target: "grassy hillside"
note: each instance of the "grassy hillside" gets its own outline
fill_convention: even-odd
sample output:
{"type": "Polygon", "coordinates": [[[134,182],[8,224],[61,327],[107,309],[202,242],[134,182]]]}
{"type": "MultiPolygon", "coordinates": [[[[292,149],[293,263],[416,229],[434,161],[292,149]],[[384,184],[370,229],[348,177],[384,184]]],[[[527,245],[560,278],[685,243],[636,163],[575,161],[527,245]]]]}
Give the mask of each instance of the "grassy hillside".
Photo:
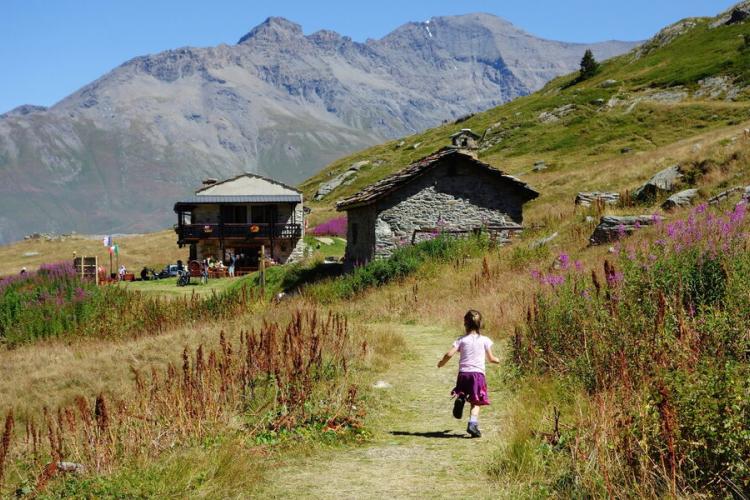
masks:
{"type": "MultiPolygon", "coordinates": [[[[97,256],[101,265],[109,269],[109,253],[99,237],[78,235],[74,235],[58,239],[49,240],[43,239],[26,240],[11,244],[0,246],[0,276],[17,275],[23,266],[31,271],[37,269],[41,264],[72,260],[74,253],[79,256],[97,256]]],[[[174,263],[177,259],[187,260],[188,248],[179,249],[176,243],[176,236],[172,229],[149,234],[114,237],[120,248],[119,262],[132,272],[139,273],[143,266],[159,270],[169,263],[174,263]]]]}
{"type": "MultiPolygon", "coordinates": [[[[339,162],[303,186],[309,199],[320,181],[362,159],[371,160],[354,182],[314,206],[318,221],[330,215],[333,201],[445,144],[449,133],[465,126],[487,134],[481,157],[531,182],[543,195],[529,206],[526,231],[508,246],[450,244],[440,239],[401,251],[395,259],[375,262],[343,278],[316,283],[280,301],[259,300],[224,317],[189,317],[115,339],[104,336],[51,338],[0,352],[0,418],[4,415],[10,449],[0,440],[5,476],[0,478],[0,496],[16,491],[53,497],[335,497],[343,492],[358,497],[405,497],[542,498],[741,497],[750,493],[748,454],[748,336],[750,264],[746,250],[749,221],[738,193],[721,205],[661,213],[669,219],[613,247],[587,245],[599,209],[574,209],[572,195],[582,189],[629,190],[662,167],[679,162],[702,200],[726,188],[750,184],[750,138],[744,130],[750,101],[744,91],[742,37],[748,25],[710,29],[711,20],[701,19],[666,30],[643,51],[607,63],[593,80],[574,84],[572,76],[552,82],[540,93],[455,124],[373,148],[339,162]],[[484,332],[493,338],[505,364],[487,368],[492,406],[481,411],[482,441],[461,439],[464,423],[453,420],[449,395],[456,369],[437,371],[433,366],[462,330],[462,316],[469,307],[484,312],[484,332]],[[84,475],[58,474],[47,465],[60,460],[80,461],[90,468],[84,475]],[[733,75],[732,81],[697,82],[707,75],[733,75]],[[457,472],[473,471],[470,483],[455,481],[457,472]],[[530,166],[542,159],[550,168],[533,174],[530,166]],[[559,236],[541,247],[536,240],[554,233],[559,236]]],[[[165,258],[175,246],[167,232],[143,263],[165,258]]],[[[659,200],[641,206],[610,208],[612,212],[660,213],[659,200]]],[[[340,250],[340,240],[319,249],[316,259],[340,250]]],[[[270,272],[304,274],[293,267],[270,272]]],[[[196,309],[185,301],[181,314],[196,309]]]]}
{"type": "MultiPolygon", "coordinates": [[[[549,205],[570,197],[580,190],[627,189],[676,158],[678,151],[663,148],[694,137],[698,143],[737,134],[736,128],[750,117],[750,94],[745,87],[750,81],[750,50],[746,50],[743,35],[750,34],[750,26],[743,24],[712,28],[713,18],[685,20],[669,28],[634,52],[606,61],[593,79],[576,83],[577,74],[554,80],[537,93],[473,116],[459,123],[449,124],[365,150],[336,162],[302,184],[307,199],[311,200],[320,184],[345,170],[356,161],[370,160],[350,185],[339,187],[319,202],[312,202],[314,223],[329,218],[336,200],[343,198],[447,144],[451,134],[462,128],[470,128],[485,137],[479,152],[480,158],[511,174],[521,176],[541,191],[542,196],[531,205],[531,214],[547,212],[549,205]],[[538,173],[532,173],[533,164],[544,160],[548,169],[538,173]]],[[[696,143],[681,143],[689,148],[696,143]]]]}

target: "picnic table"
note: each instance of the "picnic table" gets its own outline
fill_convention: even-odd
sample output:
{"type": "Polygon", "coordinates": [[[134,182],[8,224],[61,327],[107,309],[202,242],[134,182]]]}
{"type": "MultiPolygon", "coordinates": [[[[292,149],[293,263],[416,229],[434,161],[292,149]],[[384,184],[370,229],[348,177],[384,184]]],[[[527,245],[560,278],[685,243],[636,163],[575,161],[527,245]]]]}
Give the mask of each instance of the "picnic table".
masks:
{"type": "Polygon", "coordinates": [[[224,278],[228,276],[228,272],[227,268],[216,268],[212,269],[209,269],[209,277],[212,278],[224,278]]]}

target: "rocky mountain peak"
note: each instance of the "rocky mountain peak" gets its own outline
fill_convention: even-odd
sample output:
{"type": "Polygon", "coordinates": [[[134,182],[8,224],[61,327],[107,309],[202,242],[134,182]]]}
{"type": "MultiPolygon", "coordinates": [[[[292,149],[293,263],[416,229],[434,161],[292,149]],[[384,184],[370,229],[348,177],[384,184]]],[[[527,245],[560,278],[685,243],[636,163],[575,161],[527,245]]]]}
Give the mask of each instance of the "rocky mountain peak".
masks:
{"type": "Polygon", "coordinates": [[[335,31],[322,29],[306,37],[312,42],[319,45],[324,45],[335,44],[340,42],[344,40],[350,40],[350,37],[344,37],[335,31]]]}
{"type": "Polygon", "coordinates": [[[255,41],[263,41],[278,42],[286,39],[295,38],[303,36],[302,26],[282,17],[270,17],[254,28],[248,33],[239,39],[238,44],[249,43],[255,41]]]}
{"type": "Polygon", "coordinates": [[[33,105],[29,104],[25,104],[17,107],[5,113],[0,114],[0,118],[12,116],[26,116],[33,113],[46,111],[48,108],[44,106],[33,105]]]}

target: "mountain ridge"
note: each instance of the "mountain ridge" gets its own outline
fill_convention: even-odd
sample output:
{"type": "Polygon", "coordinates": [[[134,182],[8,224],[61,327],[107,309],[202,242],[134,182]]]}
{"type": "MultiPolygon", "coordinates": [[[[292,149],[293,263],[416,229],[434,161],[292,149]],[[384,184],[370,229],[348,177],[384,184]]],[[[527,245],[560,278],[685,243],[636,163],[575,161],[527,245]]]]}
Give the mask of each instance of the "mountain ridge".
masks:
{"type": "MultiPolygon", "coordinates": [[[[744,2],[715,17],[683,19],[664,28],[635,50],[602,63],[600,70],[594,77],[581,81],[577,72],[554,79],[537,92],[455,122],[449,122],[413,135],[403,137],[341,158],[301,184],[306,197],[313,200],[312,225],[335,216],[334,202],[349,196],[448,144],[450,135],[463,128],[470,128],[484,138],[477,152],[480,158],[513,175],[523,176],[525,181],[545,180],[549,188],[535,204],[559,203],[558,196],[570,196],[563,187],[578,183],[578,190],[602,191],[613,187],[606,184],[596,184],[595,178],[620,176],[604,172],[610,166],[648,157],[653,151],[709,131],[724,129],[736,139],[736,125],[746,122],[750,105],[750,53],[745,42],[750,18],[750,2],[744,2]]],[[[655,171],[668,166],[669,158],[661,158],[658,165],[649,163],[640,166],[655,171]]],[[[632,188],[638,187],[631,176],[632,188]]]]}
{"type": "Polygon", "coordinates": [[[1,116],[0,127],[0,242],[12,241],[32,232],[142,232],[170,225],[173,200],[190,193],[203,177],[228,177],[248,170],[289,183],[299,182],[341,155],[508,101],[575,67],[585,47],[592,46],[601,59],[629,50],[634,44],[573,45],[536,39],[500,19],[486,14],[432,18],[429,23],[407,23],[380,39],[361,43],[326,29],[305,36],[301,26],[284,18],[269,18],[242,36],[238,44],[199,48],[185,47],[132,58],[45,110],[30,107],[1,116]]]}

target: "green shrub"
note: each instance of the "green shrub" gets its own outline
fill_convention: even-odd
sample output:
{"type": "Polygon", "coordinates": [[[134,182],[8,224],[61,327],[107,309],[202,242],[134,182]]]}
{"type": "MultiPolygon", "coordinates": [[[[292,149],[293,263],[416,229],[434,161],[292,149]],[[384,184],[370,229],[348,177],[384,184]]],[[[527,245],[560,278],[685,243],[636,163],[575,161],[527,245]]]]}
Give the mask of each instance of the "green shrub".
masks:
{"type": "Polygon", "coordinates": [[[750,381],[750,341],[746,327],[750,319],[750,254],[745,250],[748,227],[745,204],[738,205],[734,211],[718,215],[698,206],[688,219],[658,224],[656,241],[629,246],[618,245],[619,256],[614,264],[605,261],[603,272],[588,274],[568,266],[568,270],[548,275],[536,273],[544,288],[538,292],[524,328],[517,332],[513,349],[514,364],[527,374],[544,373],[572,381],[602,402],[603,414],[611,415],[613,428],[597,437],[618,454],[619,471],[600,464],[600,475],[634,487],[649,483],[651,490],[676,492],[705,491],[724,496],[750,489],[750,381]]]}

